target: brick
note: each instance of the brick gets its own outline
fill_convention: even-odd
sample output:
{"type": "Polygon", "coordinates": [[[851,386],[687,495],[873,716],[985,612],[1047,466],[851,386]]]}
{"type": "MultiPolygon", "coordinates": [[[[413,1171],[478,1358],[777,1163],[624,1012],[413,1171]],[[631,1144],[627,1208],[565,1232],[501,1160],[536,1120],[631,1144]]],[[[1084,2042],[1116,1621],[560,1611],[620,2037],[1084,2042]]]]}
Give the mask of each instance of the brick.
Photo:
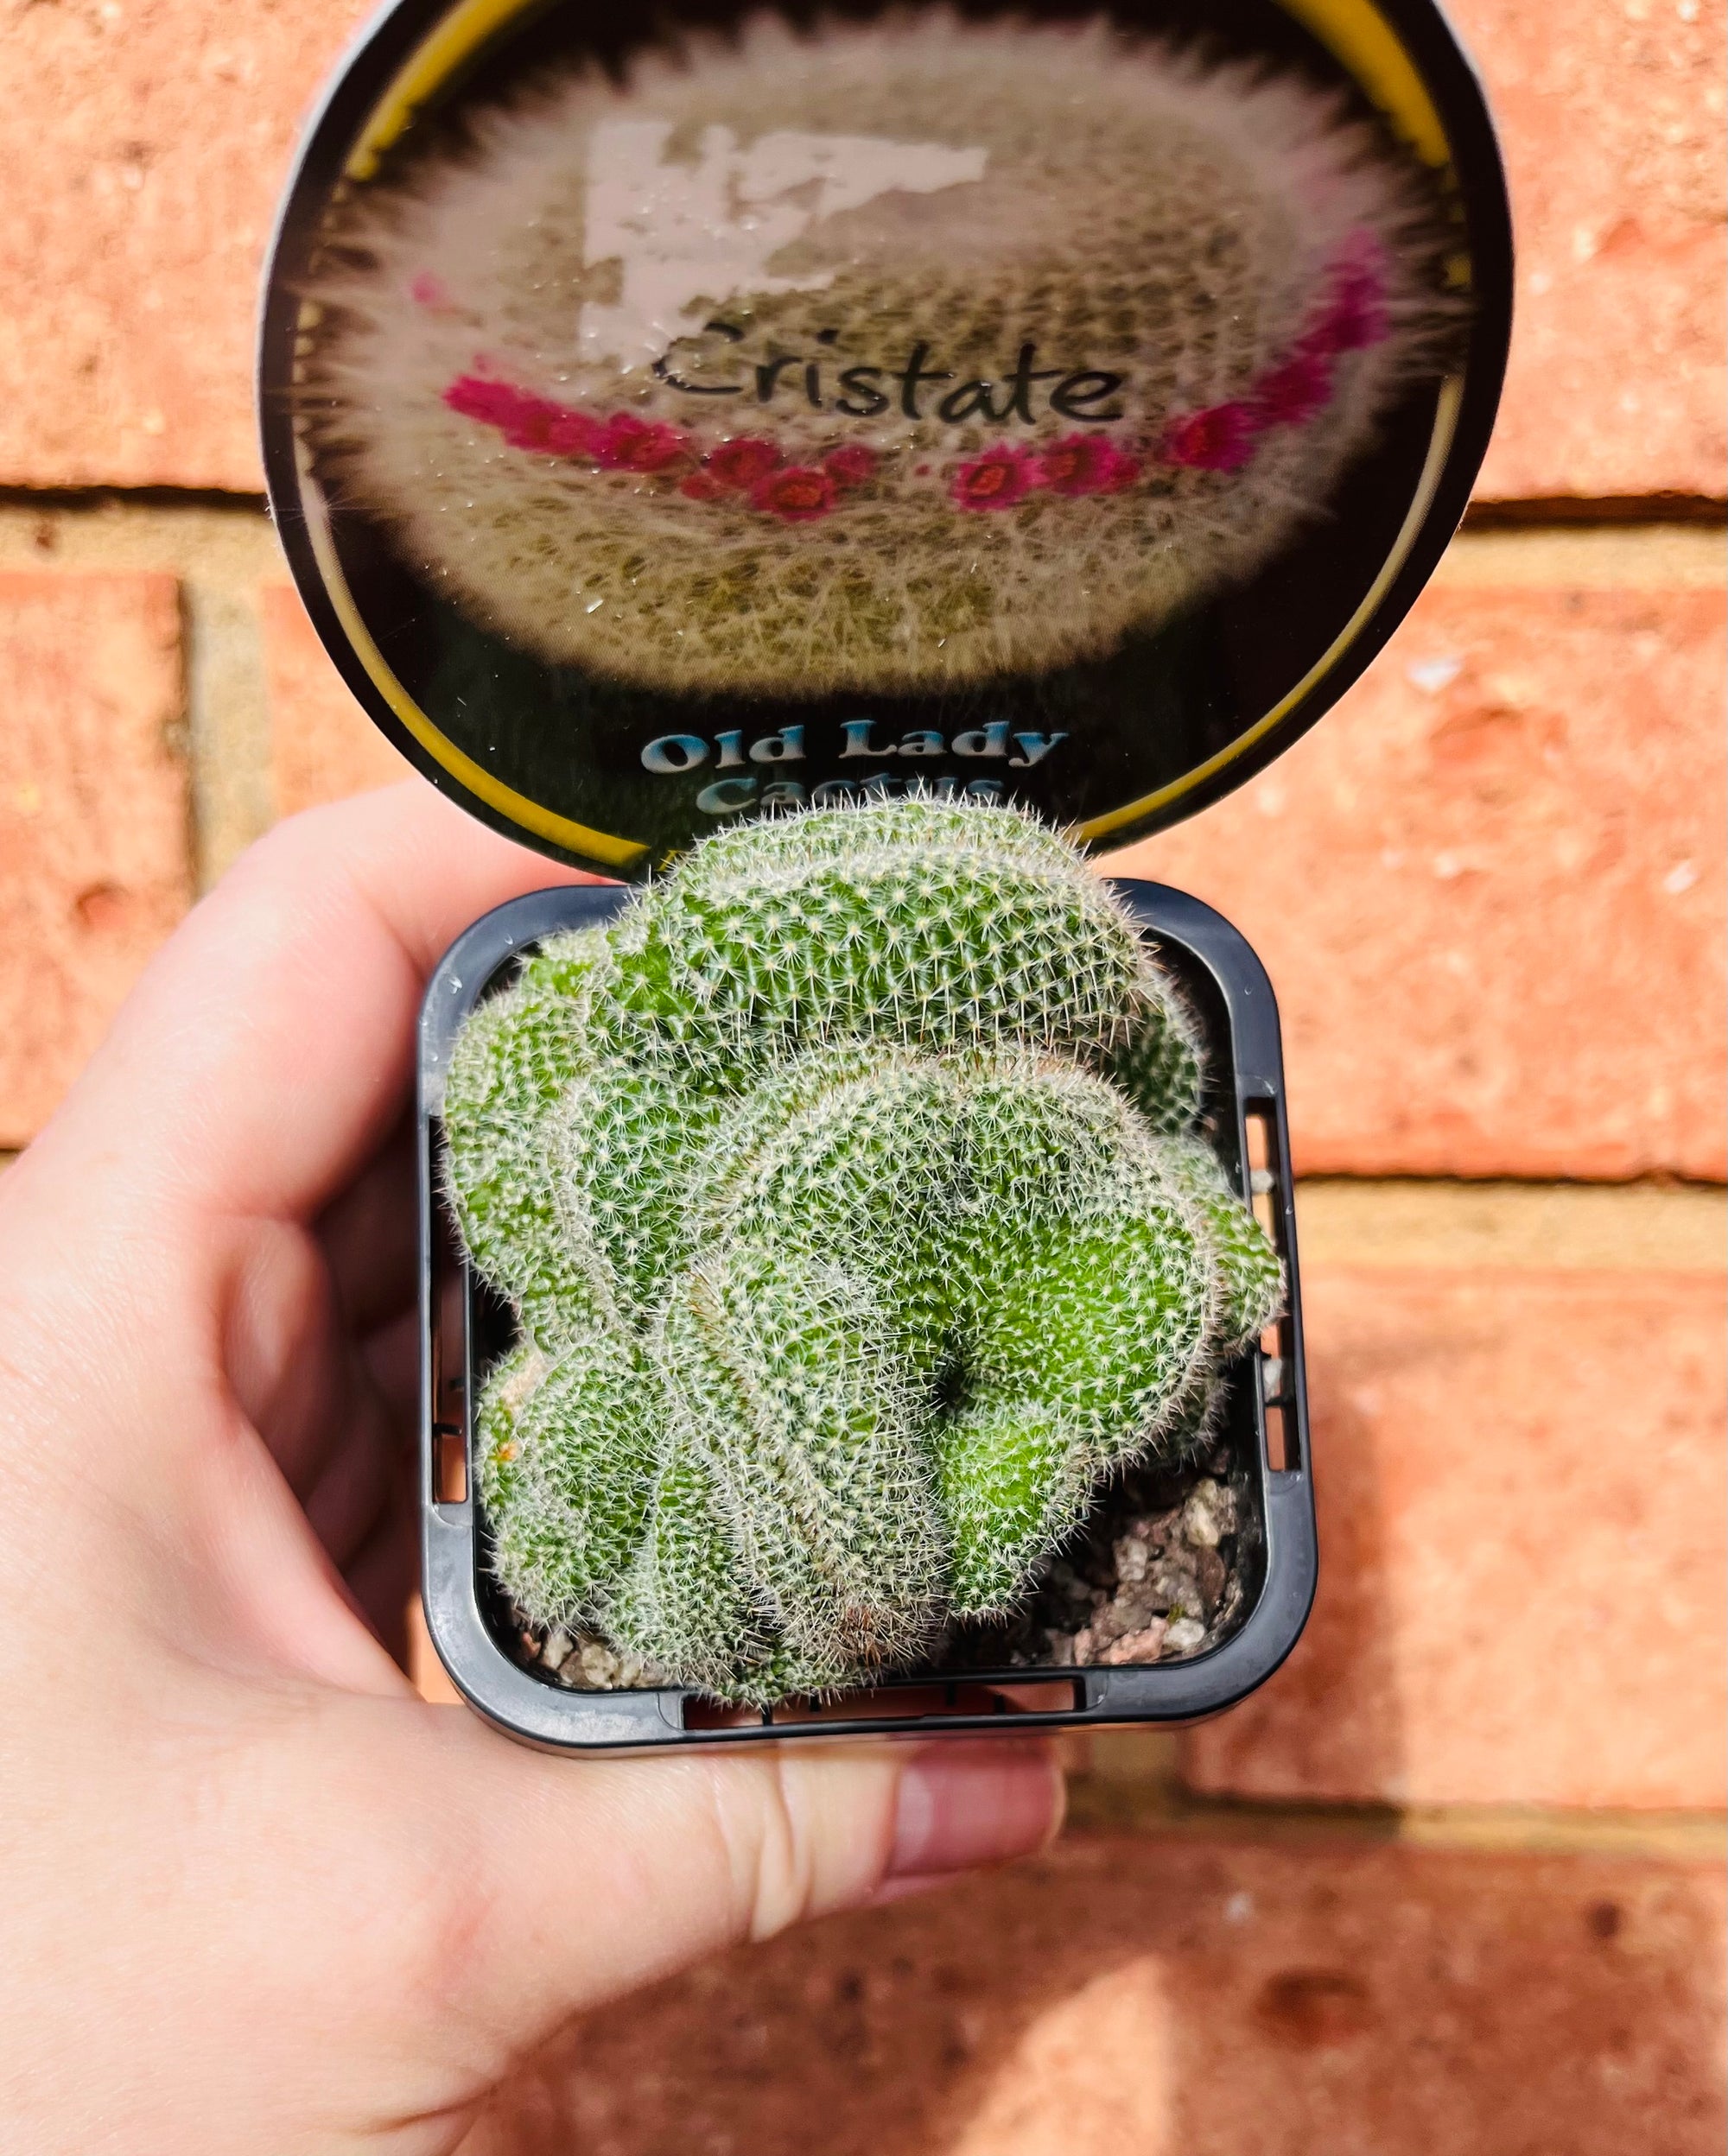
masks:
{"type": "MultiPolygon", "coordinates": [[[[263,250],[302,115],[366,8],[358,0],[318,0],[297,8],[219,10],[207,0],[67,0],[15,12],[5,32],[10,95],[0,115],[0,163],[10,212],[0,234],[0,483],[43,486],[107,483],[254,489],[260,484],[251,419],[252,313],[263,250]]],[[[1521,263],[1516,355],[1502,424],[1482,485],[1490,498],[1723,493],[1719,0],[1580,0],[1562,25],[1534,0],[1459,0],[1460,23],[1483,63],[1504,133],[1515,200],[1521,263]]]]}
{"type": "Polygon", "coordinates": [[[1069,1842],[1046,1859],[928,1898],[826,1924],[737,1953],[578,2022],[492,2102],[462,2146],[463,2156],[651,2156],[683,2149],[782,2156],[1715,2156],[1724,2127],[1719,2043],[1722,1886],[1716,1867],[1593,1858],[1464,1856],[1383,1848],[1267,1847],[1102,1839],[1069,1842]]]}
{"type": "Polygon", "coordinates": [[[277,812],[285,815],[408,777],[411,768],[362,710],[334,669],[291,584],[270,582],[260,590],[273,770],[277,812]]]}
{"type": "Polygon", "coordinates": [[[187,779],[179,742],[182,707],[177,587],[168,575],[0,572],[0,1147],[25,1144],[54,1108],[147,959],[190,904],[191,888],[187,779]]]}
{"type": "Polygon", "coordinates": [[[254,490],[262,485],[252,413],[253,321],[263,255],[302,115],[367,6],[360,0],[238,9],[203,0],[65,0],[63,4],[11,10],[4,31],[8,94],[0,107],[0,173],[8,207],[0,226],[0,484],[56,486],[105,483],[254,490]]]}
{"type": "Polygon", "coordinates": [[[1324,1265],[1304,1271],[1322,1582],[1311,1625],[1285,1667],[1250,1701],[1185,1737],[1185,1773],[1194,1789],[1242,1797],[1439,1804],[1712,1809],[1724,1804],[1723,1468],[1725,1283],[1721,1273],[1383,1270],[1324,1265]]]}
{"type": "Polygon", "coordinates": [[[1596,587],[1579,580],[1559,585],[1439,581],[1340,706],[1255,781],[1183,826],[1106,858],[1111,872],[1159,878],[1207,898],[1242,929],[1268,967],[1284,1016],[1294,1156],[1300,1172],[1563,1178],[1724,1175],[1724,751],[1719,718],[1725,607],[1719,590],[1596,587]]]}
{"type": "Polygon", "coordinates": [[[257,588],[260,579],[283,574],[281,549],[263,504],[238,497],[192,498],[109,493],[48,498],[20,492],[0,499],[0,568],[169,572],[179,579],[187,656],[186,695],[199,887],[206,888],[274,818],[257,588]]]}
{"type": "Polygon", "coordinates": [[[1538,0],[1456,0],[1452,14],[1485,74],[1503,143],[1514,203],[1518,266],[1513,352],[1499,426],[1477,488],[1483,498],[1648,497],[1665,492],[1720,498],[1725,490],[1722,118],[1723,7],[1718,0],[1586,0],[1558,15],[1538,0]]]}

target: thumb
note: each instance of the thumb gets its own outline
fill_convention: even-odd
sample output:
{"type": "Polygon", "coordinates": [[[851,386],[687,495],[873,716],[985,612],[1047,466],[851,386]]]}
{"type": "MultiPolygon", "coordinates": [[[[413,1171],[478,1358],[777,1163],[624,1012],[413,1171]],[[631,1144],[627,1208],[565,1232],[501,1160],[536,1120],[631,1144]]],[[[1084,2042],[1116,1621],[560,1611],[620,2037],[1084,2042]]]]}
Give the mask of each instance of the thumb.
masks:
{"type": "MultiPolygon", "coordinates": [[[[454,1919],[461,1949],[437,1983],[471,2043],[483,2029],[496,2035],[504,2063],[548,2036],[573,2013],[654,1981],[732,1944],[767,1937],[798,1920],[895,1896],[968,1869],[1035,1852],[1056,1834],[1063,1813],[1063,1777],[1047,1745],[1012,1736],[871,1746],[779,1742],[647,1759],[570,1762],[518,1751],[477,1723],[467,1722],[457,1760],[448,1748],[454,1728],[435,1728],[436,1780],[442,1828],[454,1829],[467,1888],[454,1919]]],[[[426,1709],[434,1723],[455,1724],[455,1710],[426,1709]]]]}

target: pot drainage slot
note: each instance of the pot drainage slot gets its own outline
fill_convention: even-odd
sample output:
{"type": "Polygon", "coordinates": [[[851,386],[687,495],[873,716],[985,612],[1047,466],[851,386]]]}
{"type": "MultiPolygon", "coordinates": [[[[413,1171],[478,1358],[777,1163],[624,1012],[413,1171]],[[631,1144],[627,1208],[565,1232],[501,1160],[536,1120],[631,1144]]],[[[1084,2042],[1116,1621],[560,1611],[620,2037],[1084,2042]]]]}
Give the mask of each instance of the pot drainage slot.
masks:
{"type": "MultiPolygon", "coordinates": [[[[429,1336],[430,1425],[428,1474],[431,1500],[438,1506],[464,1506],[468,1499],[467,1426],[470,1360],[468,1328],[473,1297],[470,1282],[453,1220],[442,1202],[433,1204],[425,1292],[429,1336]]],[[[435,1192],[441,1188],[442,1126],[433,1119],[424,1135],[425,1157],[421,1166],[426,1190],[435,1192]]]]}
{"type": "MultiPolygon", "coordinates": [[[[1287,1307],[1284,1315],[1261,1334],[1259,1345],[1267,1467],[1275,1473],[1300,1468],[1296,1417],[1294,1322],[1287,1307]]],[[[1285,1263],[1287,1275],[1292,1269],[1286,1224],[1287,1171],[1274,1100],[1246,1101],[1243,1110],[1250,1176],[1251,1202],[1255,1216],[1285,1263]]]]}
{"type": "Polygon", "coordinates": [[[434,1500],[439,1505],[463,1505],[467,1500],[467,1478],[465,1436],[461,1427],[440,1424],[434,1427],[434,1500]]]}
{"type": "Polygon", "coordinates": [[[944,1682],[886,1688],[874,1691],[849,1693],[832,1702],[791,1699],[763,1709],[732,1706],[693,1696],[682,1701],[682,1726],[688,1730],[822,1725],[835,1726],[967,1717],[1039,1716],[1080,1711],[1084,1704],[1082,1685],[1076,1679],[998,1684],[973,1682],[944,1682]]]}

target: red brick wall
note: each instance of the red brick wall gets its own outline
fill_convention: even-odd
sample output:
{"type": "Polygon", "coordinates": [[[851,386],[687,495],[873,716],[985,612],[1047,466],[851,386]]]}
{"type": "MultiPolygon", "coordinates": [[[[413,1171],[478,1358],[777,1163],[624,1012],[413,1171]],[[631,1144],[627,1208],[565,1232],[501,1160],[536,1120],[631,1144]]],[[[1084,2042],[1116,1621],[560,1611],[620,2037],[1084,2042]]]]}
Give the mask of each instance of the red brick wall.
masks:
{"type": "MultiPolygon", "coordinates": [[[[1255,1702],[1180,1741],[1123,1734],[1077,1750],[1075,1825],[1053,1858],[950,1897],[856,1918],[707,1969],[581,2026],[476,2129],[475,2156],[664,2148],[1224,2156],[1372,2149],[1388,2156],[1687,2156],[1720,2146],[1724,1271],[1723,247],[1721,0],[1456,0],[1502,123],[1519,223],[1519,317],[1507,399],[1472,524],[1387,653],[1325,725],[1236,796],[1118,861],[1200,891],[1239,922],[1267,957],[1286,1015],[1308,1299],[1324,1582],[1310,1634],[1255,1702]]],[[[400,768],[342,691],[289,592],[257,501],[249,355],[257,266],[300,114],[362,10],[353,0],[238,10],[204,0],[59,0],[5,18],[0,174],[0,1148],[29,1140],[190,896],[272,817],[400,768]]]]}
{"type": "MultiPolygon", "coordinates": [[[[0,168],[11,181],[0,248],[0,482],[251,488],[259,485],[248,386],[255,272],[301,114],[366,7],[348,0],[234,10],[201,0],[61,0],[11,14],[5,34],[13,93],[0,111],[0,168]]],[[[1455,15],[1485,73],[1504,130],[1521,249],[1519,339],[1502,425],[1483,480],[1485,498],[1719,497],[1723,487],[1721,0],[1576,0],[1561,16],[1537,0],[1459,0],[1455,15]]]]}

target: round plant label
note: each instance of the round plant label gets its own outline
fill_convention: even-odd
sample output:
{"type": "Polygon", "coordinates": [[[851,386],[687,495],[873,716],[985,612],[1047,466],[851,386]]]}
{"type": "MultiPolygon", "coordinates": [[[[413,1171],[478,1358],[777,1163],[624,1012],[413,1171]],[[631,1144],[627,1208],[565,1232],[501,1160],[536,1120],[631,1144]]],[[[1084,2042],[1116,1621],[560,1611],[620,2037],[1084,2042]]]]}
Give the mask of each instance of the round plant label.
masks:
{"type": "Polygon", "coordinates": [[[1428,0],[1154,0],[1128,9],[797,13],[675,6],[640,35],[570,1],[471,0],[442,11],[410,0],[368,34],[315,123],[284,214],[265,304],[262,386],[267,469],[278,527],[312,615],[354,692],[421,770],[497,825],[562,857],[631,877],[734,817],[908,792],[1025,802],[1100,847],[1186,815],[1268,760],[1352,681],[1410,603],[1459,517],[1491,422],[1507,340],[1509,244],[1501,169],[1475,80],[1428,0]]]}

